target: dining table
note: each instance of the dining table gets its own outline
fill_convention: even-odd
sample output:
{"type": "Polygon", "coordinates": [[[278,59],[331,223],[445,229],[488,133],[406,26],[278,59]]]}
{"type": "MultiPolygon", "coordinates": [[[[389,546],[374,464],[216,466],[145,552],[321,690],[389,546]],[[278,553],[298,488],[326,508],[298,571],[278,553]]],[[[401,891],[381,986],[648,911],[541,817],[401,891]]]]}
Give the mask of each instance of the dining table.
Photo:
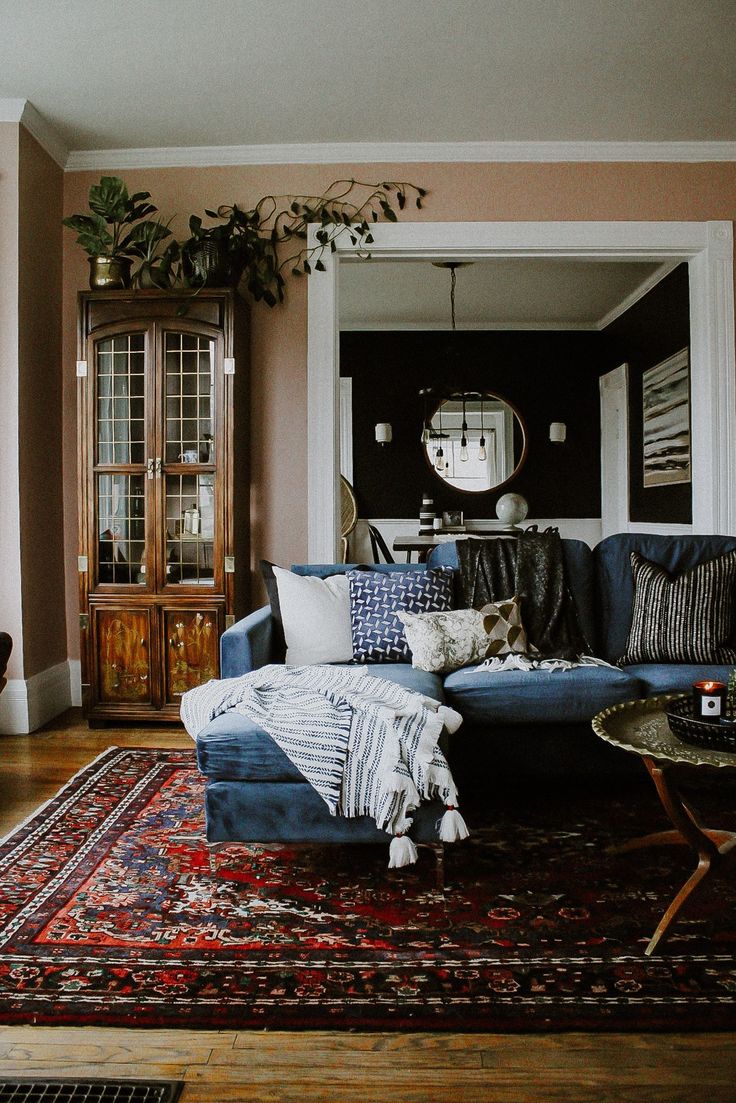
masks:
{"type": "Polygon", "coordinates": [[[522,530],[518,528],[506,527],[480,532],[470,532],[466,531],[455,533],[442,532],[430,534],[400,534],[395,537],[392,544],[393,551],[406,553],[406,563],[412,562],[412,554],[417,553],[417,562],[422,563],[426,561],[430,551],[441,544],[449,541],[467,539],[490,539],[500,537],[517,537],[522,530]]]}

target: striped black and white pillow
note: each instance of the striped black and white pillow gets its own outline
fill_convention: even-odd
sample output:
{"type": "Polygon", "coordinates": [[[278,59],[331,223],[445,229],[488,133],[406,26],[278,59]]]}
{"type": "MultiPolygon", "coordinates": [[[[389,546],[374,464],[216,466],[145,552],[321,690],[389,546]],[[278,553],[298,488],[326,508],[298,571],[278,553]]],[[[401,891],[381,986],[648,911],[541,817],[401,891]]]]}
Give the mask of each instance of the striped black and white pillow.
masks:
{"type": "Polygon", "coordinates": [[[674,578],[662,567],[647,560],[636,552],[630,552],[634,586],[632,621],[624,656],[620,660],[621,665],[650,662],[715,663],[720,664],[736,663],[736,650],[731,646],[736,628],[736,550],[698,565],[674,578]]]}

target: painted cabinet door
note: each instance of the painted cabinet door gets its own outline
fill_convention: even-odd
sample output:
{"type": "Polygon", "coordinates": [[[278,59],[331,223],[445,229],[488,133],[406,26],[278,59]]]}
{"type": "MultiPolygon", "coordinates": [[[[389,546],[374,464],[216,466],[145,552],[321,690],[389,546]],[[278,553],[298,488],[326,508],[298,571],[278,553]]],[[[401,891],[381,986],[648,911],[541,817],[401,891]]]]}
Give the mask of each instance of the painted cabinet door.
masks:
{"type": "Polygon", "coordinates": [[[97,701],[103,705],[119,704],[154,705],[155,696],[151,656],[153,636],[150,610],[146,608],[127,608],[106,606],[92,606],[94,647],[97,655],[97,701]]]}
{"type": "Polygon", "coordinates": [[[166,704],[178,704],[186,691],[219,676],[219,651],[220,615],[217,608],[189,610],[181,608],[164,608],[162,612],[164,636],[164,691],[166,704]]]}

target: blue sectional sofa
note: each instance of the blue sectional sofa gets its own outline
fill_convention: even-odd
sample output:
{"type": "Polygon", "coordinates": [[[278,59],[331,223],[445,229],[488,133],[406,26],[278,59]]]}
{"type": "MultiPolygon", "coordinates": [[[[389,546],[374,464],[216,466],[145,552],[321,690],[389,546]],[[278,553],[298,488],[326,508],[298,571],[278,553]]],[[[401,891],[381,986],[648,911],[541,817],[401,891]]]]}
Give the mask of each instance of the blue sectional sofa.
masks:
{"type": "MultiPolygon", "coordinates": [[[[589,722],[597,712],[618,702],[688,689],[693,681],[710,676],[726,681],[731,667],[652,663],[626,667],[587,666],[565,671],[474,673],[465,668],[442,677],[398,663],[371,666],[371,674],[395,681],[449,704],[462,714],[465,722],[449,742],[447,753],[462,796],[478,784],[487,795],[510,778],[523,778],[533,772],[550,777],[602,778],[631,771],[631,758],[596,738],[589,722]]],[[[197,738],[198,766],[207,779],[206,794],[207,839],[211,841],[305,842],[329,841],[373,842],[387,839],[370,820],[347,820],[331,817],[324,804],[287,757],[264,731],[235,712],[218,716],[197,738]]],[[[620,534],[605,539],[593,550],[580,541],[563,540],[566,574],[581,626],[596,655],[615,665],[624,650],[631,622],[633,590],[630,556],[632,549],[675,575],[736,548],[736,538],[716,536],[675,536],[620,534]]],[[[224,633],[221,643],[222,678],[236,677],[272,661],[273,623],[269,607],[256,611],[224,633]]],[[[412,834],[417,841],[436,840],[436,821],[442,807],[426,805],[416,814],[412,834]]],[[[456,543],[447,543],[433,550],[428,566],[458,566],[456,543]]],[[[351,569],[343,564],[293,566],[295,573],[324,577],[351,569]]],[[[387,572],[420,570],[416,564],[385,564],[374,569],[387,572]]]]}

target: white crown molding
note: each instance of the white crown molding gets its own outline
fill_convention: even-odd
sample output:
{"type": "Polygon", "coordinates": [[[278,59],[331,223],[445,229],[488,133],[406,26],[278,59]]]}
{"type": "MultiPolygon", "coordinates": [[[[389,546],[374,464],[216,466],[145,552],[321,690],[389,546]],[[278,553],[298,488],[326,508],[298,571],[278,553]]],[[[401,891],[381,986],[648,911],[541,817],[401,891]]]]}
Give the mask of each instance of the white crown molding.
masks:
{"type": "Polygon", "coordinates": [[[30,102],[26,101],[21,117],[20,122],[29,132],[46,152],[62,169],[66,168],[69,155],[69,149],[63,142],[55,130],[35,108],[30,102]]]}
{"type": "Polygon", "coordinates": [[[19,123],[27,102],[25,99],[15,98],[0,98],[0,123],[19,123]]]}
{"type": "Polygon", "coordinates": [[[51,125],[46,121],[29,101],[19,98],[12,99],[0,99],[0,122],[6,122],[22,124],[48,154],[64,170],[69,156],[69,151],[51,125]]]}
{"type": "MultiPolygon", "coordinates": [[[[532,321],[516,322],[487,320],[469,323],[458,324],[455,331],[565,331],[598,331],[601,327],[598,322],[532,321]]],[[[416,322],[366,321],[355,320],[340,323],[340,332],[428,332],[433,331],[453,332],[451,325],[444,322],[416,322]]]]}
{"type": "Polygon", "coordinates": [[[678,266],[679,261],[666,262],[659,266],[656,271],[648,277],[616,306],[598,321],[595,328],[601,331],[622,315],[649,292],[678,266]]]}
{"type": "MultiPolygon", "coordinates": [[[[456,328],[460,331],[592,331],[599,332],[604,330],[615,320],[628,310],[676,268],[681,260],[663,262],[653,273],[644,280],[618,304],[596,321],[531,321],[517,322],[486,320],[458,324],[456,328]]],[[[340,332],[393,332],[452,331],[451,325],[446,322],[396,321],[364,321],[355,319],[340,322],[340,332]]]]}
{"type": "Polygon", "coordinates": [[[89,171],[181,167],[211,167],[282,164],[395,163],[435,163],[672,162],[736,162],[736,141],[613,142],[599,141],[580,142],[550,141],[476,142],[381,142],[308,143],[87,150],[71,150],[65,162],[66,171],[89,171]]]}

